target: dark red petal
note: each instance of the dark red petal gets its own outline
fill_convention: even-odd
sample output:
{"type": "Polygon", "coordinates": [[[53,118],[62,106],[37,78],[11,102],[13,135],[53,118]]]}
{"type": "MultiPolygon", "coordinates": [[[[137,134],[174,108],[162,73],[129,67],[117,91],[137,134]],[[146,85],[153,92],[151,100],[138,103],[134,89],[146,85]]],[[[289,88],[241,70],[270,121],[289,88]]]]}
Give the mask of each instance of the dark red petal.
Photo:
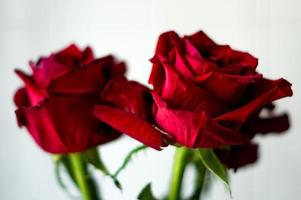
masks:
{"type": "Polygon", "coordinates": [[[90,47],[86,47],[84,51],[82,53],[82,59],[81,57],[82,61],[82,64],[85,65],[93,61],[94,60],[94,56],[93,51],[90,47]]]}
{"type": "Polygon", "coordinates": [[[81,51],[75,44],[71,44],[71,45],[60,51],[54,54],[56,62],[58,62],[62,64],[71,68],[72,68],[76,67],[82,63],[82,61],[83,55],[81,51]]]}
{"type": "Polygon", "coordinates": [[[187,147],[196,148],[202,147],[203,148],[209,148],[216,147],[227,144],[242,144],[248,142],[249,140],[248,138],[238,132],[231,130],[216,123],[208,116],[204,112],[200,111],[193,112],[181,110],[176,110],[169,108],[163,100],[156,93],[152,93],[158,108],[155,114],[155,118],[156,122],[160,127],[174,138],[179,143],[187,147]]]}
{"type": "Polygon", "coordinates": [[[221,67],[222,66],[229,63],[231,57],[232,51],[232,49],[227,45],[215,45],[217,46],[213,46],[206,50],[207,58],[215,63],[221,67]]]}
{"type": "Polygon", "coordinates": [[[193,58],[203,60],[201,59],[205,59],[204,58],[200,53],[196,47],[190,42],[188,37],[184,36],[184,39],[183,37],[185,44],[186,54],[193,58]]]}
{"type": "Polygon", "coordinates": [[[55,129],[52,122],[51,121],[47,116],[46,110],[45,112],[42,107],[37,106],[29,109],[20,108],[16,112],[17,119],[19,126],[26,126],[26,127],[34,140],[41,148],[48,152],[53,153],[61,153],[68,152],[67,148],[62,139],[55,129]]]}
{"type": "Polygon", "coordinates": [[[17,90],[14,96],[14,101],[16,106],[19,107],[29,107],[30,105],[30,104],[27,93],[25,88],[21,88],[17,90]]]}
{"type": "Polygon", "coordinates": [[[206,35],[203,31],[200,31],[190,36],[186,36],[191,43],[202,53],[202,52],[206,52],[210,47],[215,46],[216,46],[216,43],[206,35]]]}
{"type": "Polygon", "coordinates": [[[273,81],[265,79],[261,79],[255,82],[257,83],[252,84],[248,91],[246,91],[247,99],[250,99],[246,104],[239,108],[230,112],[228,112],[216,118],[217,121],[221,123],[230,123],[238,128],[255,112],[256,112],[263,106],[283,97],[292,96],[291,84],[285,80],[281,79],[273,81]]]}
{"type": "Polygon", "coordinates": [[[175,50],[175,59],[174,66],[177,71],[183,76],[186,78],[193,78],[194,74],[194,72],[191,68],[189,64],[185,58],[185,57],[182,56],[178,50],[175,50]]]}
{"type": "Polygon", "coordinates": [[[197,87],[194,83],[188,80],[183,77],[171,67],[167,63],[163,63],[163,65],[165,72],[164,84],[162,88],[161,95],[165,101],[167,101],[170,106],[174,108],[182,109],[192,111],[204,111],[211,116],[214,116],[227,110],[228,109],[209,94],[209,93],[201,88],[197,87]]]}
{"type": "Polygon", "coordinates": [[[281,114],[283,115],[267,117],[263,118],[258,118],[255,120],[247,124],[245,129],[251,132],[263,134],[272,133],[282,133],[289,129],[289,118],[287,114],[281,114]]]}
{"type": "Polygon", "coordinates": [[[36,105],[45,98],[47,97],[47,96],[46,92],[43,91],[36,85],[31,76],[28,75],[19,70],[15,70],[16,74],[21,78],[25,85],[25,87],[30,105],[36,105]]]}
{"type": "Polygon", "coordinates": [[[102,58],[89,63],[89,64],[84,67],[80,68],[52,81],[48,87],[48,91],[59,93],[69,93],[78,94],[94,92],[100,91],[104,87],[106,82],[110,77],[107,77],[106,71],[114,65],[112,56],[108,56],[103,58],[102,58]]]}
{"type": "Polygon", "coordinates": [[[126,64],[123,62],[119,62],[121,63],[115,64],[115,63],[109,67],[109,65],[106,70],[107,74],[106,74],[108,78],[111,77],[109,78],[117,76],[123,76],[125,74],[126,70],[126,64]]]}
{"type": "Polygon", "coordinates": [[[103,100],[114,106],[122,109],[133,114],[135,114],[144,119],[148,118],[150,114],[152,101],[150,96],[149,89],[135,81],[128,81],[125,77],[122,76],[111,79],[102,92],[101,96],[103,100]]]}
{"type": "Polygon", "coordinates": [[[71,71],[81,67],[86,64],[90,63],[94,58],[92,50],[89,46],[82,52],[76,45],[72,44],[66,48],[45,58],[40,58],[37,64],[30,62],[30,65],[32,69],[34,78],[37,83],[40,87],[45,88],[49,85],[51,81],[64,75],[71,71]]]}
{"type": "Polygon", "coordinates": [[[251,54],[244,52],[233,50],[232,51],[229,63],[233,65],[234,64],[238,66],[244,67],[248,67],[252,68],[255,73],[256,68],[258,64],[258,59],[252,56],[251,54]]]}
{"type": "Polygon", "coordinates": [[[256,162],[258,158],[258,145],[254,144],[250,144],[241,146],[231,146],[230,149],[215,149],[215,152],[218,157],[228,168],[232,168],[236,171],[237,169],[246,165],[251,164],[256,162]]]}
{"type": "Polygon", "coordinates": [[[186,56],[186,59],[189,64],[191,67],[195,75],[198,76],[202,75],[209,72],[214,71],[216,70],[217,66],[216,64],[210,61],[203,59],[198,59],[188,56],[186,56]]]}
{"type": "Polygon", "coordinates": [[[29,63],[33,72],[33,76],[36,83],[42,88],[46,88],[52,80],[64,75],[64,74],[68,73],[71,69],[71,67],[60,63],[57,61],[54,55],[48,56],[50,57],[40,59],[37,65],[32,62],[29,63]]]}
{"type": "Polygon", "coordinates": [[[185,56],[186,60],[190,65],[190,67],[193,71],[196,76],[199,76],[214,70],[216,70],[217,67],[215,63],[211,61],[205,59],[191,43],[186,37],[185,39],[186,51],[187,55],[185,56]]]}
{"type": "Polygon", "coordinates": [[[165,145],[163,137],[163,134],[146,121],[138,116],[124,111],[120,109],[114,108],[107,106],[95,106],[94,111],[94,115],[102,121],[106,123],[117,130],[124,133],[133,138],[141,142],[146,145],[158,150],[165,145]]]}
{"type": "Polygon", "coordinates": [[[155,90],[157,93],[161,93],[165,78],[165,73],[164,69],[161,64],[157,59],[153,58],[151,61],[153,62],[153,66],[152,67],[151,72],[148,82],[149,83],[153,85],[154,92],[155,90]]]}
{"type": "Polygon", "coordinates": [[[250,83],[254,82],[259,79],[263,77],[261,76],[263,75],[257,74],[246,76],[241,76],[229,75],[216,72],[211,72],[213,73],[203,75],[196,78],[195,80],[196,84],[207,91],[210,91],[212,95],[219,99],[221,101],[228,105],[234,105],[239,102],[240,102],[243,96],[244,92],[246,88],[250,83]]]}
{"type": "Polygon", "coordinates": [[[93,116],[92,111],[96,96],[94,95],[75,95],[71,96],[53,96],[40,103],[39,106],[31,107],[27,109],[18,109],[17,114],[18,120],[21,125],[26,126],[35,141],[46,151],[52,153],[60,153],[81,152],[86,150],[99,144],[105,143],[117,138],[120,134],[112,130],[112,129],[101,123],[93,116]]]}
{"type": "Polygon", "coordinates": [[[177,34],[177,33],[173,31],[168,31],[170,32],[166,32],[160,35],[157,44],[155,54],[159,55],[168,56],[169,52],[174,48],[182,49],[182,45],[181,39],[177,34]]]}

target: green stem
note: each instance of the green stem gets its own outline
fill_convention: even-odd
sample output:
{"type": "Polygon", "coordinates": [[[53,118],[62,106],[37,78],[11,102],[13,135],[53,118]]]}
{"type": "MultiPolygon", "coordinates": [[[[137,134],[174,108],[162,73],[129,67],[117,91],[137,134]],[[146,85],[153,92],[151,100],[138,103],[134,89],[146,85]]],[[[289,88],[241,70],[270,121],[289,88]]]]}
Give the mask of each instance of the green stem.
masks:
{"type": "Polygon", "coordinates": [[[176,150],[175,156],[174,159],[173,170],[171,179],[171,183],[169,193],[168,200],[180,200],[181,198],[181,190],[182,184],[185,168],[188,163],[189,149],[188,149],[184,147],[178,147],[176,150]]]}
{"type": "Polygon", "coordinates": [[[73,154],[69,154],[71,165],[76,181],[77,182],[81,192],[83,200],[96,200],[97,198],[93,193],[92,188],[90,188],[89,181],[89,175],[86,168],[86,164],[85,161],[84,161],[81,153],[71,153],[73,154]]]}

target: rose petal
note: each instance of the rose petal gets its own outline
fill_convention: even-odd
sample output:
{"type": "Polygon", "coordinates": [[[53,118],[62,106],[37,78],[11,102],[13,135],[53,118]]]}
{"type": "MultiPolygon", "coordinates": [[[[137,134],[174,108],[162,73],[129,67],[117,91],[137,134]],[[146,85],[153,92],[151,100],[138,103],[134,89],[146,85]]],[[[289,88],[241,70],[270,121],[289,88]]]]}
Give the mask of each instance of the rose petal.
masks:
{"type": "Polygon", "coordinates": [[[14,101],[17,107],[29,107],[30,105],[30,104],[27,93],[25,88],[22,88],[18,89],[14,96],[14,101]]]}
{"type": "Polygon", "coordinates": [[[46,92],[43,91],[36,85],[31,76],[28,75],[19,70],[15,70],[15,72],[22,80],[24,82],[26,91],[29,99],[30,105],[35,105],[37,104],[45,98],[47,97],[47,96],[46,92]]]}
{"type": "Polygon", "coordinates": [[[220,149],[215,149],[215,152],[219,159],[229,168],[234,168],[235,171],[239,168],[249,164],[255,163],[257,161],[258,157],[258,146],[259,145],[250,143],[250,144],[245,145],[241,146],[231,146],[229,151],[227,148],[226,150],[220,149]]]}
{"type": "Polygon", "coordinates": [[[249,140],[248,138],[238,132],[233,131],[216,123],[208,116],[202,111],[196,112],[192,112],[181,110],[176,110],[169,108],[163,100],[155,92],[153,95],[154,99],[158,108],[155,114],[155,119],[157,124],[165,131],[173,137],[174,137],[177,142],[187,147],[194,148],[209,148],[216,147],[227,144],[242,144],[248,142],[249,140]]]}
{"type": "MultiPolygon", "coordinates": [[[[211,116],[216,116],[217,114],[225,112],[227,108],[219,102],[203,89],[198,87],[188,80],[182,77],[173,69],[166,63],[162,63],[165,71],[165,75],[164,82],[161,93],[162,98],[167,101],[170,106],[174,108],[183,109],[190,111],[200,111],[200,110],[204,111],[211,116]]],[[[155,86],[154,88],[155,92],[157,92],[155,86]]]]}
{"type": "MultiPolygon", "coordinates": [[[[193,78],[194,74],[194,70],[193,72],[189,64],[185,59],[179,52],[179,51],[175,49],[175,59],[174,66],[177,71],[183,76],[186,78],[193,78]]],[[[162,58],[161,61],[162,63],[162,58]]]]}
{"type": "MultiPolygon", "coordinates": [[[[75,44],[71,44],[71,45],[60,51],[54,54],[56,62],[60,63],[71,68],[74,68],[79,67],[79,66],[82,62],[83,55],[81,51],[75,44]]],[[[86,50],[88,51],[90,50],[86,50]]],[[[85,52],[87,53],[89,52],[85,52]]]]}
{"type": "Polygon", "coordinates": [[[82,52],[82,56],[81,61],[82,59],[82,64],[84,65],[88,64],[94,60],[94,56],[93,51],[90,47],[86,47],[84,51],[82,52]]]}
{"type": "Polygon", "coordinates": [[[21,125],[26,127],[36,142],[46,151],[52,153],[60,153],[81,152],[86,150],[99,144],[105,143],[118,137],[120,134],[107,127],[106,125],[102,124],[93,116],[92,111],[95,100],[95,95],[85,95],[77,96],[74,95],[70,96],[53,96],[43,101],[37,106],[31,107],[27,109],[21,108],[16,111],[18,121],[21,125]]]}
{"type": "Polygon", "coordinates": [[[197,48],[200,53],[201,51],[201,54],[205,52],[207,52],[208,48],[213,47],[211,46],[216,46],[216,43],[206,35],[203,31],[199,31],[192,35],[188,36],[186,36],[193,46],[197,48]]]}
{"type": "Polygon", "coordinates": [[[158,40],[156,49],[155,51],[156,55],[161,55],[166,56],[169,54],[170,50],[174,48],[178,48],[178,50],[182,49],[182,45],[181,38],[173,31],[168,31],[170,32],[166,32],[160,35],[158,40]]]}
{"type": "Polygon", "coordinates": [[[230,59],[229,63],[232,65],[234,65],[234,64],[238,66],[245,67],[249,67],[251,68],[254,73],[258,64],[258,59],[254,57],[250,54],[246,52],[236,51],[237,50],[232,50],[230,59]]]}
{"type": "Polygon", "coordinates": [[[107,74],[110,73],[110,68],[114,65],[114,61],[112,56],[108,56],[94,61],[90,63],[84,67],[80,68],[54,80],[50,83],[48,87],[48,91],[59,93],[65,93],[80,94],[101,91],[105,85],[106,81],[112,78],[107,74]]]}
{"type": "Polygon", "coordinates": [[[149,118],[150,114],[150,109],[152,101],[149,91],[149,89],[135,81],[129,81],[124,77],[116,77],[111,79],[108,83],[104,89],[101,94],[102,99],[110,104],[114,106],[122,109],[133,114],[135,114],[144,119],[149,118]]]}
{"type": "Polygon", "coordinates": [[[250,83],[254,82],[259,79],[263,77],[261,76],[263,75],[257,74],[246,76],[241,76],[229,75],[216,72],[211,72],[213,73],[203,75],[195,78],[195,80],[194,80],[199,87],[203,88],[207,91],[211,91],[211,95],[228,105],[235,105],[239,102],[240,102],[243,96],[245,90],[249,84],[250,83]]]}
{"type": "Polygon", "coordinates": [[[232,127],[238,128],[250,117],[252,113],[256,112],[263,106],[283,97],[292,96],[291,84],[283,79],[279,79],[274,81],[266,79],[260,79],[251,85],[248,91],[246,91],[247,98],[248,100],[246,104],[241,107],[234,110],[226,113],[216,118],[217,122],[228,124],[230,123],[232,127]]]}
{"type": "Polygon", "coordinates": [[[203,59],[198,59],[188,56],[186,56],[186,59],[189,64],[191,67],[195,75],[198,76],[203,75],[203,74],[211,72],[211,71],[215,71],[217,67],[216,64],[210,61],[203,59]]]}
{"type": "Polygon", "coordinates": [[[276,116],[272,116],[263,118],[257,117],[246,124],[243,129],[247,131],[252,134],[265,134],[263,135],[270,133],[284,133],[289,127],[289,118],[287,114],[283,114],[276,116]]]}
{"type": "Polygon", "coordinates": [[[220,67],[221,67],[226,64],[228,64],[231,58],[232,50],[229,45],[216,45],[216,46],[209,47],[205,53],[207,54],[207,58],[215,63],[220,67]]]}
{"type": "Polygon", "coordinates": [[[153,88],[156,92],[161,93],[165,78],[165,73],[164,69],[161,64],[159,60],[157,58],[153,58],[152,60],[151,58],[151,62],[153,62],[153,64],[150,76],[148,82],[149,84],[153,85],[153,88]]]}
{"type": "Polygon", "coordinates": [[[57,78],[66,74],[71,70],[70,66],[64,65],[60,63],[56,60],[54,55],[52,55],[47,58],[41,58],[38,63],[37,66],[35,63],[31,62],[29,64],[31,67],[33,74],[34,79],[37,84],[42,88],[46,88],[52,80],[57,78]]]}
{"type": "Polygon", "coordinates": [[[115,129],[126,134],[131,137],[141,142],[146,145],[158,150],[160,150],[162,146],[166,146],[164,142],[163,134],[152,126],[152,125],[143,119],[138,116],[131,113],[126,112],[120,109],[114,108],[107,106],[95,106],[94,111],[94,115],[102,121],[106,123],[115,129]]]}

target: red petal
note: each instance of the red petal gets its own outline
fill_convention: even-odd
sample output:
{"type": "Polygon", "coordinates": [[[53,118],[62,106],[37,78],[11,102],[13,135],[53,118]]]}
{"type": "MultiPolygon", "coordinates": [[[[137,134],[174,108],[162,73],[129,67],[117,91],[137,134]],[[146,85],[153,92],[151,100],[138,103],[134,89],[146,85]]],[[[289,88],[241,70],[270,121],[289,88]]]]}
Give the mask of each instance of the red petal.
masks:
{"type": "Polygon", "coordinates": [[[105,85],[106,81],[111,78],[107,73],[114,64],[113,56],[108,56],[103,58],[96,60],[83,67],[69,73],[61,77],[56,79],[51,82],[48,88],[49,91],[59,93],[69,93],[78,94],[94,92],[101,91],[105,85]]]}
{"type": "Polygon", "coordinates": [[[149,91],[149,89],[135,81],[129,81],[124,77],[118,77],[111,79],[102,92],[101,96],[103,100],[114,106],[122,109],[133,114],[135,114],[144,119],[146,119],[150,114],[152,100],[149,91]]]}
{"type": "Polygon", "coordinates": [[[222,66],[229,63],[231,57],[232,51],[232,49],[227,45],[215,45],[217,46],[213,46],[208,49],[207,49],[205,53],[208,55],[208,59],[212,61],[221,67],[222,66]]]}
{"type": "Polygon", "coordinates": [[[223,163],[229,168],[234,168],[235,171],[239,168],[249,164],[255,163],[257,161],[258,157],[258,145],[254,144],[250,144],[241,146],[231,146],[229,150],[216,149],[215,152],[216,154],[223,163]]]}
{"type": "Polygon", "coordinates": [[[166,32],[160,35],[158,40],[156,49],[155,53],[158,55],[162,55],[167,56],[169,53],[171,49],[176,48],[180,49],[184,48],[182,46],[181,38],[177,35],[177,33],[173,31],[168,31],[170,32],[166,32]]]}
{"type": "Polygon", "coordinates": [[[153,58],[151,61],[153,62],[153,64],[150,76],[148,82],[149,83],[153,85],[153,88],[155,92],[161,93],[165,78],[165,73],[164,69],[159,61],[153,58]]]}
{"type": "Polygon", "coordinates": [[[32,62],[29,63],[33,72],[33,76],[36,83],[42,88],[46,88],[52,80],[64,75],[64,74],[68,73],[71,69],[71,67],[60,63],[57,61],[54,55],[48,56],[50,57],[40,59],[37,65],[32,62]]]}
{"type": "Polygon", "coordinates": [[[33,80],[32,77],[26,74],[19,70],[15,70],[16,74],[22,79],[25,85],[25,90],[26,88],[28,98],[30,103],[30,105],[36,105],[45,98],[47,97],[47,94],[38,87],[33,80]]]}
{"type": "Polygon", "coordinates": [[[182,77],[172,68],[168,64],[164,63],[163,64],[165,72],[164,84],[162,88],[161,96],[166,100],[171,107],[181,109],[192,111],[197,110],[195,111],[200,111],[200,110],[204,111],[211,116],[214,116],[227,110],[227,108],[219,102],[207,92],[201,88],[199,88],[192,82],[182,77]]]}
{"type": "Polygon", "coordinates": [[[247,123],[246,127],[243,128],[251,132],[263,134],[274,133],[282,133],[287,130],[288,130],[289,126],[289,118],[287,114],[283,114],[278,116],[274,116],[263,118],[258,118],[255,120],[249,123],[247,123]]]}
{"type": "Polygon", "coordinates": [[[141,142],[146,145],[158,150],[165,145],[162,133],[156,129],[149,123],[143,119],[138,116],[124,111],[120,109],[114,108],[107,106],[95,106],[94,111],[94,115],[102,121],[106,123],[117,130],[124,133],[133,138],[141,142]]]}
{"type": "MultiPolygon", "coordinates": [[[[192,78],[194,76],[194,72],[191,68],[189,64],[188,62],[187,64],[187,59],[186,61],[184,57],[182,57],[182,56],[178,50],[175,50],[175,61],[174,66],[177,71],[186,78],[192,78]]],[[[161,61],[162,63],[162,58],[161,61]]]]}
{"type": "Polygon", "coordinates": [[[21,125],[26,126],[35,141],[46,151],[52,153],[60,153],[81,152],[86,150],[99,144],[105,143],[117,138],[120,134],[114,131],[105,125],[100,123],[93,115],[92,111],[95,100],[95,95],[84,95],[78,96],[72,95],[74,96],[53,96],[40,103],[40,105],[26,109],[18,109],[17,114],[18,120],[21,125]]]}
{"type": "Polygon", "coordinates": [[[262,75],[258,74],[251,75],[247,76],[241,76],[229,75],[216,72],[212,72],[208,77],[208,74],[203,75],[196,78],[195,81],[199,87],[203,88],[207,91],[210,91],[212,95],[219,99],[222,103],[223,102],[228,105],[234,105],[239,102],[240,102],[243,96],[244,92],[246,88],[249,84],[250,83],[254,82],[262,77],[262,75]]]}
{"type": "Polygon", "coordinates": [[[29,107],[30,105],[30,104],[27,93],[25,88],[21,88],[17,90],[14,96],[14,101],[17,107],[29,107]]]}
{"type": "Polygon", "coordinates": [[[238,128],[250,117],[252,113],[256,112],[263,106],[283,97],[292,96],[291,84],[285,80],[281,79],[273,81],[265,79],[259,79],[256,83],[252,84],[248,91],[246,91],[247,99],[250,99],[246,104],[239,108],[230,112],[228,112],[216,118],[217,121],[219,122],[228,124],[229,123],[238,128]]]}
{"type": "Polygon", "coordinates": [[[226,144],[241,144],[245,143],[250,140],[241,134],[241,133],[231,130],[216,123],[208,116],[202,111],[198,112],[193,112],[181,110],[174,110],[167,107],[166,103],[157,94],[153,93],[153,96],[158,107],[157,111],[155,114],[155,119],[157,123],[163,130],[167,132],[176,139],[176,141],[182,145],[193,148],[208,148],[217,147],[226,144]]]}
{"type": "Polygon", "coordinates": [[[94,58],[92,50],[89,46],[83,52],[75,45],[73,44],[58,52],[53,54],[46,58],[41,58],[36,65],[30,61],[30,65],[32,69],[34,78],[37,83],[40,87],[46,88],[52,80],[56,79],[71,71],[91,62],[94,58]]]}
{"type": "Polygon", "coordinates": [[[84,51],[82,52],[82,56],[81,60],[82,58],[82,63],[85,65],[93,61],[94,59],[93,51],[90,47],[86,47],[84,51]]]}
{"type": "Polygon", "coordinates": [[[255,73],[256,68],[258,64],[258,59],[252,56],[251,54],[244,52],[233,50],[232,51],[230,61],[229,63],[233,65],[234,64],[238,66],[244,67],[248,67],[252,68],[255,73]]]}
{"type": "Polygon", "coordinates": [[[200,31],[190,36],[186,36],[191,43],[200,51],[202,52],[206,52],[208,49],[209,48],[216,45],[216,43],[206,35],[203,31],[200,31]]]}
{"type": "MultiPolygon", "coordinates": [[[[76,65],[80,65],[82,62],[83,55],[81,51],[75,44],[71,44],[71,45],[60,51],[54,54],[55,58],[56,61],[68,67],[73,68],[78,66],[76,65]]],[[[49,65],[48,67],[50,67],[49,65]]]]}

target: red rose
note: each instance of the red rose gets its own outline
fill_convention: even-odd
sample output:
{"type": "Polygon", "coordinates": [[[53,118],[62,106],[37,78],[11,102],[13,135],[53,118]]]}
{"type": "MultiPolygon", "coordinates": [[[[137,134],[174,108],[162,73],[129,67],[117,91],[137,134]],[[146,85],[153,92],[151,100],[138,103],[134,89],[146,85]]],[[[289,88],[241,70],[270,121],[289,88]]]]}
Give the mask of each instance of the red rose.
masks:
{"type": "Polygon", "coordinates": [[[16,112],[18,122],[20,126],[25,126],[38,145],[46,151],[52,153],[65,153],[85,151],[91,147],[116,139],[121,134],[104,124],[98,121],[92,114],[94,103],[101,104],[100,92],[106,86],[107,82],[115,77],[123,76],[125,72],[125,64],[116,62],[112,56],[109,56],[95,60],[92,51],[89,47],[82,51],[78,49],[74,44],[63,50],[44,58],[40,58],[37,63],[30,62],[32,75],[28,75],[18,70],[15,71],[23,81],[25,86],[17,91],[14,98],[18,108],[16,112]]]}
{"type": "MultiPolygon", "coordinates": [[[[96,116],[106,123],[156,149],[160,149],[163,139],[158,135],[162,134],[169,143],[175,143],[192,148],[215,148],[224,145],[236,145],[249,143],[254,133],[276,131],[284,131],[288,126],[287,116],[278,117],[277,125],[265,121],[265,126],[262,126],[263,119],[259,118],[260,111],[275,100],[292,95],[291,84],[284,79],[268,80],[256,71],[257,59],[247,53],[234,50],[227,45],[218,45],[209,38],[202,32],[198,32],[192,35],[181,38],[174,32],[166,32],[160,36],[157,46],[155,55],[151,60],[153,66],[149,81],[153,86],[152,96],[154,101],[148,97],[147,105],[153,105],[147,109],[152,110],[151,117],[145,118],[124,111],[122,107],[115,104],[114,107],[104,106],[96,106],[96,116]],[[254,127],[251,129],[247,130],[247,127],[254,127]]],[[[115,93],[116,100],[119,94],[115,93]]]]}

